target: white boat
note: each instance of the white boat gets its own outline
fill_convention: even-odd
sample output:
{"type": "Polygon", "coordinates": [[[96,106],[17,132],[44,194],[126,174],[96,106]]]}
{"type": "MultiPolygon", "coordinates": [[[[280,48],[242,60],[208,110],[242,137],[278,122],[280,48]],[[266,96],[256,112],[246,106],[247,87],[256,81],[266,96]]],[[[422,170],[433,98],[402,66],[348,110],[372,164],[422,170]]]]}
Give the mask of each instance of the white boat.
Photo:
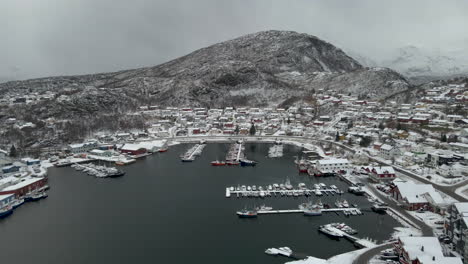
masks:
{"type": "Polygon", "coordinates": [[[261,196],[259,197],[263,197],[261,198],[265,197],[265,192],[264,191],[260,191],[259,195],[261,196]]]}
{"type": "Polygon", "coordinates": [[[261,205],[261,206],[257,208],[257,211],[269,211],[273,210],[273,207],[270,207],[265,205],[261,205]]]}
{"type": "Polygon", "coordinates": [[[342,202],[341,203],[344,208],[349,208],[349,204],[347,200],[342,200],[342,202]]]}
{"type": "Polygon", "coordinates": [[[317,189],[313,192],[315,192],[315,195],[320,196],[322,196],[323,195],[321,191],[317,189]]]}
{"type": "Polygon", "coordinates": [[[325,234],[330,236],[339,238],[344,236],[344,232],[328,224],[329,225],[324,225],[319,227],[319,231],[325,234]]]}
{"type": "Polygon", "coordinates": [[[279,253],[277,249],[273,248],[269,248],[265,250],[265,253],[271,255],[278,255],[279,253]]]}

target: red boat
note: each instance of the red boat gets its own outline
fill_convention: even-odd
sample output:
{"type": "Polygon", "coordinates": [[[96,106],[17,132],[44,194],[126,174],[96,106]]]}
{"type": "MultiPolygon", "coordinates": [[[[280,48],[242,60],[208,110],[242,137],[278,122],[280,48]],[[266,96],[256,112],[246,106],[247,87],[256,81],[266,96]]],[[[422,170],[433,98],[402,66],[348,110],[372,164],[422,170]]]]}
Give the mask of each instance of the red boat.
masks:
{"type": "Polygon", "coordinates": [[[302,173],[307,173],[308,171],[308,169],[307,164],[303,163],[299,163],[301,164],[298,164],[299,172],[302,173]]]}
{"type": "Polygon", "coordinates": [[[213,166],[225,166],[226,164],[226,162],[222,161],[212,161],[211,164],[213,166]]]}
{"type": "Polygon", "coordinates": [[[166,148],[161,148],[163,149],[159,149],[158,152],[166,152],[169,150],[166,148]]]}
{"type": "Polygon", "coordinates": [[[227,161],[226,164],[230,166],[235,166],[241,164],[237,161],[227,161]]]}

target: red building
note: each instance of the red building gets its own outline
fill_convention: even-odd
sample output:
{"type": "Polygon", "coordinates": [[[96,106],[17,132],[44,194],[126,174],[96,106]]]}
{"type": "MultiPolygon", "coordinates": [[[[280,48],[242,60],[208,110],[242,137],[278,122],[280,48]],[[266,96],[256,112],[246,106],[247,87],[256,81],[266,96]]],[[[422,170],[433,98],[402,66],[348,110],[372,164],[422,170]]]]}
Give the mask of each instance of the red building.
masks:
{"type": "Polygon", "coordinates": [[[141,155],[147,153],[147,149],[142,147],[138,145],[132,144],[126,144],[120,149],[121,153],[126,153],[132,155],[141,155]]]}
{"type": "MultiPolygon", "coordinates": [[[[32,191],[39,189],[43,187],[47,184],[47,178],[28,178],[22,179],[12,178],[12,181],[8,182],[12,185],[10,185],[0,190],[0,195],[11,194],[15,194],[16,198],[17,197],[23,196],[32,191]]],[[[8,178],[4,179],[8,181],[8,178]]]]}

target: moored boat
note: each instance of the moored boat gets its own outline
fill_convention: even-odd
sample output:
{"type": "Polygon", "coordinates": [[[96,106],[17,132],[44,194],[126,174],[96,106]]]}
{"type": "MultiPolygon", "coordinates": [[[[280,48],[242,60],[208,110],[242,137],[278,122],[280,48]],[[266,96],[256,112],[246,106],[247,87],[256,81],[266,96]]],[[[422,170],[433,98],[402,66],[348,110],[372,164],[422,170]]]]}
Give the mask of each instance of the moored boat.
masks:
{"type": "Polygon", "coordinates": [[[12,204],[13,209],[17,208],[23,204],[24,204],[25,200],[26,199],[19,198],[21,199],[16,199],[12,201],[11,206],[12,204]]]}
{"type": "Polygon", "coordinates": [[[256,218],[258,215],[256,210],[251,210],[243,209],[245,210],[237,211],[236,214],[237,214],[239,218],[256,218]]]}
{"type": "Polygon", "coordinates": [[[213,166],[225,166],[226,164],[226,162],[222,161],[215,160],[217,161],[212,161],[211,164],[213,166]]]}
{"type": "Polygon", "coordinates": [[[240,165],[244,167],[247,166],[256,166],[257,162],[252,160],[242,159],[240,161],[240,165]]]}
{"type": "Polygon", "coordinates": [[[0,218],[2,218],[6,217],[11,214],[13,213],[13,207],[11,205],[7,205],[1,208],[0,209],[0,218]]]}

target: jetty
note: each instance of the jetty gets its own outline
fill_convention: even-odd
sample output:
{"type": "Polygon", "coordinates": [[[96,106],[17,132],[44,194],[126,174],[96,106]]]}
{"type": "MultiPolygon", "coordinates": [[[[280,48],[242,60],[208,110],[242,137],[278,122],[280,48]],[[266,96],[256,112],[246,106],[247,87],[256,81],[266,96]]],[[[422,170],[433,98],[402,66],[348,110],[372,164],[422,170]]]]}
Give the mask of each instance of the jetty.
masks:
{"type": "Polygon", "coordinates": [[[195,160],[196,156],[202,155],[201,154],[203,150],[206,145],[204,144],[196,144],[196,145],[190,148],[185,154],[181,156],[181,160],[184,162],[190,162],[195,160]]]}
{"type": "MultiPolygon", "coordinates": [[[[326,209],[321,209],[321,212],[324,213],[330,212],[334,212],[339,213],[337,212],[342,212],[346,215],[362,215],[361,209],[357,208],[328,208],[326,209]]],[[[283,214],[300,213],[304,213],[304,210],[300,209],[290,209],[288,210],[261,210],[257,211],[257,214],[283,214]]]]}
{"type": "Polygon", "coordinates": [[[288,197],[309,196],[313,195],[320,196],[324,196],[322,195],[328,196],[341,195],[343,192],[338,189],[332,188],[310,189],[297,189],[285,190],[279,189],[267,190],[269,189],[263,190],[231,190],[230,188],[226,188],[226,197],[228,198],[234,195],[239,198],[244,197],[260,197],[283,196],[288,197]]]}

